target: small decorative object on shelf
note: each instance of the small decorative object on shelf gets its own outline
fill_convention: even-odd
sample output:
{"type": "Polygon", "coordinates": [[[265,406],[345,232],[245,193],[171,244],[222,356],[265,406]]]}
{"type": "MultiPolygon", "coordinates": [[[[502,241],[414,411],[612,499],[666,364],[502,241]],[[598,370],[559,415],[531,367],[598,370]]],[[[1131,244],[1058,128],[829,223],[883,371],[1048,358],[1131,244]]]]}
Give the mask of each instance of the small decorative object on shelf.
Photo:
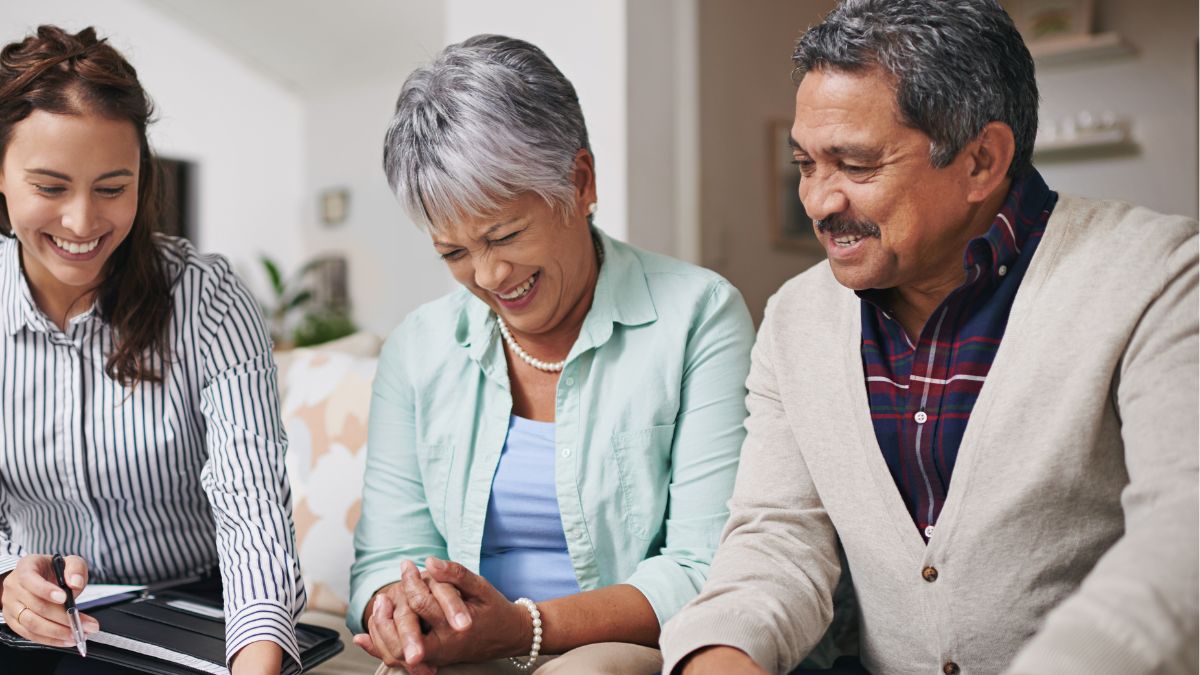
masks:
{"type": "Polygon", "coordinates": [[[1129,54],[1135,50],[1115,32],[1094,33],[1094,0],[1007,0],[1004,4],[1023,36],[1031,54],[1039,66],[1050,66],[1088,61],[1129,54]]]}
{"type": "Polygon", "coordinates": [[[1059,119],[1043,120],[1039,128],[1034,148],[1034,157],[1044,159],[1049,156],[1062,155],[1079,151],[1118,150],[1128,150],[1137,148],[1131,137],[1129,120],[1121,118],[1111,111],[1105,111],[1097,115],[1087,111],[1082,111],[1074,115],[1059,119]]]}

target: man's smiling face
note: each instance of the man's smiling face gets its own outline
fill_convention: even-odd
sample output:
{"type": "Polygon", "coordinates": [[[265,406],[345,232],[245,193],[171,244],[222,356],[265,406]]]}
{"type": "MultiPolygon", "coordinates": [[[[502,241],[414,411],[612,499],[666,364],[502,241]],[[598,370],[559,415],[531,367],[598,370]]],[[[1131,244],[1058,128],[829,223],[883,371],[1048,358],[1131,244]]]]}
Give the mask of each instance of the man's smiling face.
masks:
{"type": "Polygon", "coordinates": [[[969,164],[961,152],[948,166],[938,169],[930,164],[930,136],[903,123],[892,79],[878,67],[863,71],[813,70],[805,75],[796,94],[796,112],[792,133],[795,159],[801,172],[799,196],[825,248],[835,277],[843,285],[855,290],[934,286],[950,275],[961,275],[964,246],[970,237],[969,164]]]}

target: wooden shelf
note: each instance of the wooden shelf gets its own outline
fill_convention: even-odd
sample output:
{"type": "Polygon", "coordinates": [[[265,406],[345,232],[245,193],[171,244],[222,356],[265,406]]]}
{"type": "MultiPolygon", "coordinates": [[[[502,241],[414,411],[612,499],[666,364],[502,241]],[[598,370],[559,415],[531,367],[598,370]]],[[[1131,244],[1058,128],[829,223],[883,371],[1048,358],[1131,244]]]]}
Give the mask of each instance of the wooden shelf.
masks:
{"type": "Polygon", "coordinates": [[[1133,47],[1124,41],[1118,33],[1114,32],[1054,38],[1029,43],[1028,48],[1038,66],[1052,66],[1078,63],[1128,55],[1134,53],[1133,47]]]}
{"type": "Polygon", "coordinates": [[[1136,150],[1127,122],[1121,122],[1116,126],[1100,130],[1079,132],[1077,136],[1046,141],[1035,141],[1033,152],[1034,157],[1040,159],[1066,159],[1073,155],[1086,154],[1091,155],[1136,150]]]}

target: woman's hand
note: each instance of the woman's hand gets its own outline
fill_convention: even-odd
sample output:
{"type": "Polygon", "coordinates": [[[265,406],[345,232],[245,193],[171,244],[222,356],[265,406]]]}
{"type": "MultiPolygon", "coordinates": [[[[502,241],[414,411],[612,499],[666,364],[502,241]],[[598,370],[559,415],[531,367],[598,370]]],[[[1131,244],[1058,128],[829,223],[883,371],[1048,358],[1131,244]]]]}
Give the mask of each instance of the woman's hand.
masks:
{"type": "Polygon", "coordinates": [[[423,576],[410,561],[403,563],[402,580],[378,591],[367,623],[369,634],[356,636],[354,642],[390,666],[403,666],[413,675],[428,675],[436,671],[436,666],[454,663],[484,661],[525,652],[532,641],[532,623],[527,611],[506,599],[484,579],[458,564],[429,558],[423,576]]]}
{"type": "MultiPolygon", "coordinates": [[[[62,647],[72,647],[76,644],[70,628],[65,607],[66,594],[57,584],[49,555],[25,555],[4,579],[1,599],[5,624],[20,636],[37,643],[62,647]]],[[[65,560],[64,577],[75,596],[79,595],[87,584],[88,574],[86,562],[78,556],[66,556],[65,560]]],[[[87,635],[99,631],[99,624],[94,618],[80,613],[81,624],[87,635]]]]}
{"type": "Polygon", "coordinates": [[[380,659],[390,667],[404,667],[413,675],[432,675],[437,667],[423,662],[426,655],[425,633],[436,627],[444,631],[454,622],[453,631],[470,626],[470,618],[459,592],[452,586],[435,581],[427,573],[421,574],[413,563],[405,560],[402,564],[402,580],[379,589],[369,604],[363,622],[369,633],[354,636],[354,642],[373,656],[380,659]]]}
{"type": "Polygon", "coordinates": [[[231,675],[276,675],[281,672],[283,651],[279,645],[270,641],[257,641],[245,646],[236,653],[231,665],[231,675]]]}

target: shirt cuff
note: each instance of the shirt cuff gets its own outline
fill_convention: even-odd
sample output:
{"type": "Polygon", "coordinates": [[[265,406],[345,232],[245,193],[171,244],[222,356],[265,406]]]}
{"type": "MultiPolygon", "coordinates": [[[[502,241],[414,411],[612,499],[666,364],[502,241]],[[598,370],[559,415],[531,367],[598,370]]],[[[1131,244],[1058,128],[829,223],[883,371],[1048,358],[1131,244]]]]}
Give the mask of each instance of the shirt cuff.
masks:
{"type": "Polygon", "coordinates": [[[664,555],[644,559],[625,583],[637,588],[646,598],[658,618],[660,626],[664,624],[677,614],[685,605],[695,599],[704,583],[709,566],[705,563],[693,562],[694,567],[686,567],[675,560],[664,555]]]}
{"type": "Polygon", "coordinates": [[[14,570],[20,560],[20,556],[6,555],[0,555],[0,575],[6,574],[14,570]]]}
{"type": "Polygon", "coordinates": [[[295,633],[295,620],[290,610],[281,604],[266,600],[258,600],[245,605],[226,621],[226,653],[227,663],[231,662],[238,651],[252,643],[266,640],[277,644],[283,649],[283,672],[299,672],[301,662],[297,639],[295,633]]]}

